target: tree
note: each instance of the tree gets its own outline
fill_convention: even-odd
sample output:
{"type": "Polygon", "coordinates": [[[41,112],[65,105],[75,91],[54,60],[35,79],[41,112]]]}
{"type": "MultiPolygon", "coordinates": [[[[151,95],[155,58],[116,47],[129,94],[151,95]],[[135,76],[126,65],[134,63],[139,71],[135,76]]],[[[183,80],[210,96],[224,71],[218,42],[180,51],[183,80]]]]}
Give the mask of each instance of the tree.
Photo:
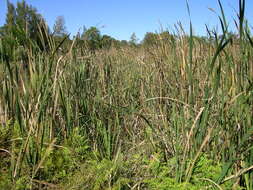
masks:
{"type": "Polygon", "coordinates": [[[87,42],[89,49],[93,51],[97,49],[101,48],[101,35],[99,30],[95,27],[90,27],[84,34],[82,38],[83,38],[83,40],[87,42]]]}
{"type": "Polygon", "coordinates": [[[83,25],[82,30],[81,37],[79,38],[84,39],[85,38],[85,34],[87,30],[88,29],[84,26],[83,25]]]}
{"type": "Polygon", "coordinates": [[[67,29],[66,29],[64,16],[58,16],[56,19],[55,23],[53,27],[53,31],[54,35],[59,37],[63,37],[67,35],[67,29]]]}
{"type": "Polygon", "coordinates": [[[113,38],[112,37],[107,35],[103,35],[101,39],[101,47],[103,48],[107,48],[107,49],[111,47],[113,44],[114,42],[115,44],[117,40],[113,38]]]}
{"type": "Polygon", "coordinates": [[[147,32],[145,35],[144,39],[143,40],[143,44],[144,46],[148,46],[153,45],[157,42],[158,38],[157,34],[151,32],[147,32]]]}
{"type": "Polygon", "coordinates": [[[37,11],[35,7],[30,6],[23,0],[22,2],[18,2],[17,4],[16,11],[16,19],[15,23],[19,31],[24,32],[28,38],[35,39],[38,37],[39,33],[40,30],[43,24],[45,24],[45,20],[43,18],[37,11]]]}
{"type": "Polygon", "coordinates": [[[0,28],[0,38],[4,36],[4,32],[5,32],[4,26],[3,26],[1,27],[0,28]]]}
{"type": "Polygon", "coordinates": [[[136,46],[138,42],[138,41],[137,37],[135,33],[132,33],[131,37],[130,35],[130,41],[128,42],[132,45],[136,46]]]}
{"type": "Polygon", "coordinates": [[[165,31],[159,34],[159,40],[162,40],[163,42],[167,42],[171,40],[172,39],[172,35],[167,31],[165,31]]]}
{"type": "Polygon", "coordinates": [[[15,25],[16,15],[16,13],[14,5],[9,2],[8,0],[7,2],[7,12],[6,19],[6,23],[5,28],[6,26],[6,32],[10,34],[13,32],[13,29],[15,25]]]}
{"type": "Polygon", "coordinates": [[[127,40],[121,40],[120,43],[121,46],[128,46],[128,44],[127,40]]]}
{"type": "Polygon", "coordinates": [[[21,46],[25,48],[29,48],[34,47],[44,51],[44,50],[48,49],[49,45],[48,38],[45,36],[48,36],[49,30],[44,19],[37,11],[34,7],[30,6],[24,1],[18,2],[16,6],[15,6],[7,0],[7,7],[6,22],[3,27],[1,27],[0,32],[3,39],[2,51],[5,56],[5,60],[9,60],[13,58],[13,49],[18,46],[21,46]]]}

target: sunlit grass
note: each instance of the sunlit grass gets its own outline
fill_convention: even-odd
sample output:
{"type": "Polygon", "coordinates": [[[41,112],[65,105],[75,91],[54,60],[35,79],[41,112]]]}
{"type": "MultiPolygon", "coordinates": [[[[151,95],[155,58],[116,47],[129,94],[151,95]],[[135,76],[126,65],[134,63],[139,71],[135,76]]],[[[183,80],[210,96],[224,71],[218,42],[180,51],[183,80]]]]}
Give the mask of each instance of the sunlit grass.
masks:
{"type": "MultiPolygon", "coordinates": [[[[0,179],[7,180],[0,187],[11,187],[24,189],[60,188],[79,189],[153,189],[157,186],[161,189],[199,189],[205,187],[209,189],[227,189],[243,187],[248,190],[253,190],[252,169],[253,162],[252,139],[253,126],[252,115],[252,82],[253,78],[252,51],[253,44],[244,17],[245,1],[240,1],[238,28],[238,35],[233,36],[229,34],[225,14],[220,3],[221,13],[220,20],[223,32],[220,37],[216,31],[208,30],[209,36],[203,39],[194,36],[191,28],[188,37],[179,25],[177,34],[168,39],[160,40],[154,45],[146,47],[125,47],[102,50],[92,53],[78,49],[75,39],[64,55],[58,52],[65,39],[57,45],[52,37],[41,35],[41,41],[49,43],[49,52],[39,51],[33,42],[25,51],[26,59],[20,58],[19,53],[4,52],[12,57],[6,60],[1,56],[0,73],[0,131],[2,135],[0,141],[0,154],[6,164],[0,165],[0,169],[4,171],[0,179]]],[[[1,39],[0,49],[5,45],[1,39]]]]}

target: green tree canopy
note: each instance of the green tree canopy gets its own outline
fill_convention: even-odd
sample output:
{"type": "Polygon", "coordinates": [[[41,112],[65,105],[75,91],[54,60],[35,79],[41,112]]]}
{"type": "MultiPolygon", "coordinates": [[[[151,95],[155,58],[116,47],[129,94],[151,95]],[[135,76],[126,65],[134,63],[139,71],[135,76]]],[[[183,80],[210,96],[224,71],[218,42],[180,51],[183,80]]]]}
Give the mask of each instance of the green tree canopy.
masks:
{"type": "MultiPolygon", "coordinates": [[[[30,6],[23,0],[18,2],[17,2],[16,6],[8,1],[7,2],[7,7],[6,22],[3,27],[0,28],[0,35],[3,40],[2,43],[2,49],[1,53],[6,61],[10,60],[17,55],[13,56],[15,52],[12,50],[17,47],[31,48],[31,47],[38,48],[43,51],[49,49],[49,42],[48,40],[49,30],[44,19],[37,11],[34,7],[30,6]]],[[[26,57],[25,52],[22,48],[20,48],[20,52],[18,57],[26,57]]]]}
{"type": "Polygon", "coordinates": [[[150,32],[147,32],[145,35],[144,39],[143,40],[143,45],[146,46],[152,45],[156,43],[157,43],[158,35],[154,33],[150,32]]]}
{"type": "Polygon", "coordinates": [[[49,32],[46,26],[46,23],[42,16],[40,15],[34,7],[30,6],[23,0],[23,1],[17,3],[16,7],[11,3],[7,0],[7,7],[6,22],[4,26],[3,25],[2,34],[5,36],[9,36],[13,37],[18,40],[20,45],[25,45],[25,39],[30,39],[34,40],[38,42],[42,36],[41,35],[46,32],[49,32]]]}
{"type": "Polygon", "coordinates": [[[64,16],[58,16],[56,19],[55,23],[53,27],[53,34],[56,36],[63,37],[67,35],[67,29],[65,25],[65,20],[64,16]]]}
{"type": "Polygon", "coordinates": [[[5,26],[6,30],[6,33],[12,34],[13,29],[15,25],[16,19],[16,11],[14,5],[12,4],[8,1],[7,2],[7,9],[6,22],[5,26]]]}
{"type": "Polygon", "coordinates": [[[101,47],[104,48],[110,48],[113,44],[117,42],[117,40],[108,35],[103,35],[101,39],[101,47]]]}
{"type": "Polygon", "coordinates": [[[87,30],[86,30],[82,37],[83,41],[84,39],[88,44],[89,49],[94,50],[99,49],[101,46],[101,38],[102,40],[101,34],[98,28],[94,27],[91,27],[87,30]]]}
{"type": "Polygon", "coordinates": [[[130,44],[135,46],[136,44],[137,46],[138,40],[138,39],[135,33],[136,32],[132,33],[132,35],[130,37],[130,41],[129,42],[130,44]]]}

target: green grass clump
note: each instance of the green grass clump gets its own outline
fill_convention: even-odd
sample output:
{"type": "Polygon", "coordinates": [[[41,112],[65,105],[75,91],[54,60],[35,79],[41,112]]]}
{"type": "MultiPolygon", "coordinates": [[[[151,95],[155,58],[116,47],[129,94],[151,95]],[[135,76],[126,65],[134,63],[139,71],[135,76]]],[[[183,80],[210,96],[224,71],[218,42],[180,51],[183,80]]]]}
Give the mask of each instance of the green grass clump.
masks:
{"type": "Polygon", "coordinates": [[[232,187],[232,183],[227,183],[223,185],[219,186],[219,185],[215,183],[221,172],[221,164],[216,163],[212,160],[208,159],[206,155],[203,155],[196,164],[190,182],[180,182],[176,180],[174,171],[172,168],[175,164],[175,160],[170,160],[165,164],[159,160],[157,158],[149,163],[150,171],[149,173],[153,175],[150,179],[146,179],[145,182],[147,189],[184,189],[192,190],[199,189],[216,189],[214,188],[231,189],[232,187]]]}

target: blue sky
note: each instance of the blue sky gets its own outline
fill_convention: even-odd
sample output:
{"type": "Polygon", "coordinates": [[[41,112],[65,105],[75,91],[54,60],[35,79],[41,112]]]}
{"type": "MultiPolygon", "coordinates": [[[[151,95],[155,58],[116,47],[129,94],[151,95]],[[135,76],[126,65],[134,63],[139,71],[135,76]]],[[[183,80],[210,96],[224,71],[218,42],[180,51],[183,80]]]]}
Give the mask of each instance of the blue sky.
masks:
{"type": "MultiPolygon", "coordinates": [[[[146,32],[153,32],[160,31],[162,25],[162,28],[172,30],[175,23],[181,21],[187,31],[189,27],[189,17],[187,13],[186,2],[185,0],[70,0],[27,0],[26,2],[37,8],[38,12],[42,14],[51,28],[53,25],[57,16],[64,16],[65,18],[67,30],[73,35],[84,25],[88,28],[91,26],[96,26],[101,30],[102,34],[107,34],[121,40],[128,40],[133,32],[135,32],[138,38],[142,39],[146,32]]],[[[215,9],[219,15],[218,0],[189,0],[189,3],[191,11],[191,19],[193,23],[195,34],[205,35],[205,24],[211,27],[215,27],[218,23],[218,16],[207,8],[215,9]]],[[[221,0],[225,10],[226,14],[231,26],[234,25],[231,19],[236,18],[235,10],[238,10],[238,0],[221,0]]],[[[246,15],[250,24],[253,17],[253,0],[246,0],[246,15]]],[[[0,26],[4,24],[6,11],[6,0],[0,0],[0,26]]],[[[11,0],[9,1],[15,4],[18,0],[11,0]]]]}

